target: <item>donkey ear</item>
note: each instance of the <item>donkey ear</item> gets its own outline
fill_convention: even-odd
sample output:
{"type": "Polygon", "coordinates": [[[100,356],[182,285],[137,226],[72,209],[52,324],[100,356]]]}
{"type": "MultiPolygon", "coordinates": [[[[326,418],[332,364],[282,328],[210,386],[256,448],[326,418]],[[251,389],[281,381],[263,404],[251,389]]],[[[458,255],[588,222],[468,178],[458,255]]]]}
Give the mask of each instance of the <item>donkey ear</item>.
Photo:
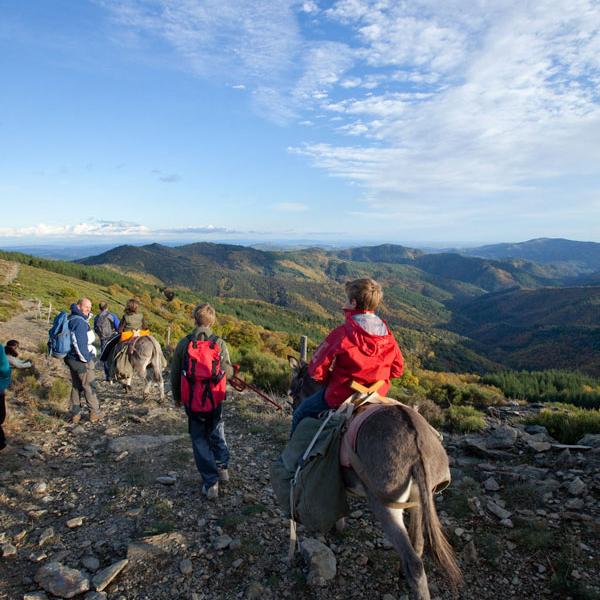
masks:
{"type": "Polygon", "coordinates": [[[290,366],[293,371],[299,371],[301,368],[301,364],[299,360],[295,357],[290,355],[288,355],[288,361],[290,366]]]}

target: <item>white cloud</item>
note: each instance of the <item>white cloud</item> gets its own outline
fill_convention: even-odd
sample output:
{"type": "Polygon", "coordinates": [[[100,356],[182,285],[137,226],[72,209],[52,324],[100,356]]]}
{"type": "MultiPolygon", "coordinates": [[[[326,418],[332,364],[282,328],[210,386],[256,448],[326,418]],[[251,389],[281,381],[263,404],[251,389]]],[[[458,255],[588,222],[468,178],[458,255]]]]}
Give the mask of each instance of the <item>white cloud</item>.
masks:
{"type": "Polygon", "coordinates": [[[124,221],[107,221],[91,219],[90,220],[72,225],[53,225],[41,223],[33,226],[18,228],[0,228],[0,238],[63,239],[94,238],[148,238],[163,237],[171,235],[224,234],[241,233],[221,226],[207,225],[176,227],[157,229],[153,229],[141,224],[124,221]]]}
{"type": "Polygon", "coordinates": [[[475,203],[490,214],[513,193],[521,198],[509,206],[521,215],[527,202],[539,208],[539,197],[563,186],[563,193],[570,193],[572,181],[587,175],[592,182],[600,173],[600,9],[597,0],[507,0],[495,3],[464,0],[398,2],[363,0],[339,0],[323,11],[315,1],[218,0],[121,0],[103,3],[124,27],[168,41],[190,70],[201,76],[233,78],[253,91],[248,95],[258,113],[279,123],[319,123],[320,127],[304,128],[305,142],[289,151],[308,158],[311,164],[364,189],[365,203],[383,214],[414,214],[424,206],[441,215],[458,214],[479,219],[475,203]],[[340,144],[334,134],[352,135],[352,144],[340,144]]]}
{"type": "Polygon", "coordinates": [[[294,202],[282,202],[274,205],[275,210],[286,212],[302,212],[307,211],[309,207],[306,204],[294,202]]]}

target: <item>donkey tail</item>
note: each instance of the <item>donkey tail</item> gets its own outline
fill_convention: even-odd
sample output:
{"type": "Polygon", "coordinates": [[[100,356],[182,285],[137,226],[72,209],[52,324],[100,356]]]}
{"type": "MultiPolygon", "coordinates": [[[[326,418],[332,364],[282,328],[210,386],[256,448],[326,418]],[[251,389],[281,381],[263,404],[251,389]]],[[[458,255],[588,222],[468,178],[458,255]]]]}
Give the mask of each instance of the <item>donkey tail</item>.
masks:
{"type": "MultiPolygon", "coordinates": [[[[452,585],[457,589],[463,582],[462,574],[456,560],[452,547],[445,536],[440,522],[437,513],[426,467],[424,465],[421,452],[419,447],[419,460],[413,465],[412,472],[413,480],[417,485],[421,502],[423,525],[426,540],[435,560],[444,571],[452,585]]],[[[417,432],[417,444],[418,442],[418,430],[417,432]]]]}

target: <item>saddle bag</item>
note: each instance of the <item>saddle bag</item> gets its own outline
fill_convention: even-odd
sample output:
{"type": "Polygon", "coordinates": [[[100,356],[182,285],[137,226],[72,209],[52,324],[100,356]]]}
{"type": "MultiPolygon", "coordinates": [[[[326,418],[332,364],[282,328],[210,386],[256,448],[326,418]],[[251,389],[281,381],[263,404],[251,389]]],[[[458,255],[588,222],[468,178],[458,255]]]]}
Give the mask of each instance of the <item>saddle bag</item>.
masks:
{"type": "Polygon", "coordinates": [[[181,377],[180,393],[183,404],[191,413],[204,413],[214,411],[226,397],[226,384],[225,373],[221,366],[219,339],[216,335],[212,335],[206,340],[190,337],[184,356],[181,377]]]}
{"type": "Polygon", "coordinates": [[[349,511],[339,458],[339,451],[345,419],[344,415],[330,413],[322,419],[306,417],[299,424],[279,459],[271,465],[271,482],[279,505],[286,515],[303,524],[308,531],[327,533],[340,518],[347,515],[349,511]]]}

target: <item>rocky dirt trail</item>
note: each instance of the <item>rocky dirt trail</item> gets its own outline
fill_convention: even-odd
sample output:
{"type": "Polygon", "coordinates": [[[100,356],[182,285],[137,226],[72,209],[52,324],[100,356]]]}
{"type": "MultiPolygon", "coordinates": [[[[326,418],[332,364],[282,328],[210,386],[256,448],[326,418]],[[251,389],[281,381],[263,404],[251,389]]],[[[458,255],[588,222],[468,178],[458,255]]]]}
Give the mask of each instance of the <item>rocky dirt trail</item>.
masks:
{"type": "MultiPolygon", "coordinates": [[[[408,597],[398,575],[398,559],[362,501],[352,499],[349,526],[343,534],[313,537],[316,542],[306,545],[305,555],[312,553],[312,564],[299,553],[291,567],[285,563],[289,525],[276,505],[269,481],[269,466],[285,443],[289,416],[281,416],[252,395],[231,393],[226,406],[226,431],[232,455],[230,483],[222,485],[218,501],[203,498],[183,415],[169,403],[141,402],[141,382],[128,398],[118,386],[98,382],[98,393],[104,412],[103,422],[72,425],[64,421],[54,428],[19,432],[0,456],[0,598],[33,600],[51,597],[128,600],[183,598],[193,600],[248,598],[262,599],[297,598],[328,600],[348,598],[398,600],[408,597]]],[[[426,563],[433,597],[440,599],[553,598],[595,598],[600,591],[600,439],[593,435],[580,447],[562,448],[541,429],[528,429],[519,424],[521,408],[492,409],[488,429],[481,435],[445,437],[455,481],[437,500],[438,509],[465,572],[465,587],[454,595],[431,563],[426,563]]],[[[29,315],[17,317],[21,337],[33,351],[48,329],[29,315]]],[[[60,361],[53,361],[43,369],[45,377],[60,375],[60,361]]],[[[16,337],[11,326],[1,326],[0,335],[16,337]]]]}

